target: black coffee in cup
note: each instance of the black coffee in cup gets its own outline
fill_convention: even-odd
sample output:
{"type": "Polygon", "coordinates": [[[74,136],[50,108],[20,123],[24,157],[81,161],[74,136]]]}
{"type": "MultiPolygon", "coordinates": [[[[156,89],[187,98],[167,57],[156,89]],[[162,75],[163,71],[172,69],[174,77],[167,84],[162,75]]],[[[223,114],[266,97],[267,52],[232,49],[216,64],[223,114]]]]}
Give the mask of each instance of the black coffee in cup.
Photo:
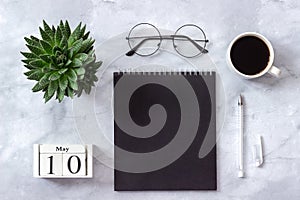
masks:
{"type": "Polygon", "coordinates": [[[260,38],[253,36],[243,36],[234,42],[231,49],[230,54],[231,61],[234,66],[237,70],[243,74],[248,75],[254,75],[258,74],[264,70],[267,66],[269,62],[270,52],[268,47],[265,42],[260,39],[260,38]]]}

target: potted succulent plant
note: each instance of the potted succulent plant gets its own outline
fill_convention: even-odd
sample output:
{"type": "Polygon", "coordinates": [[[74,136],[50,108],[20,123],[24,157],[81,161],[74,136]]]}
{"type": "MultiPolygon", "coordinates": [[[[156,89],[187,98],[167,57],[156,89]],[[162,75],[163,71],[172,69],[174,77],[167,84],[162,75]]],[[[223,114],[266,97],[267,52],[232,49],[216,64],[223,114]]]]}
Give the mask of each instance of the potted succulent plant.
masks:
{"type": "Polygon", "coordinates": [[[100,61],[96,62],[96,58],[93,45],[95,40],[89,37],[90,32],[86,32],[86,24],[82,27],[81,23],[72,31],[69,25],[68,21],[62,22],[56,27],[51,27],[43,20],[43,28],[39,27],[41,37],[39,38],[34,36],[26,37],[25,38],[29,52],[20,52],[26,58],[21,62],[25,63],[24,65],[29,71],[24,73],[28,79],[37,81],[32,90],[34,92],[43,91],[45,102],[49,101],[54,96],[60,103],[64,98],[64,96],[73,98],[74,95],[80,96],[84,90],[88,94],[89,94],[94,83],[98,80],[96,76],[97,69],[101,66],[102,62],[100,61]]]}

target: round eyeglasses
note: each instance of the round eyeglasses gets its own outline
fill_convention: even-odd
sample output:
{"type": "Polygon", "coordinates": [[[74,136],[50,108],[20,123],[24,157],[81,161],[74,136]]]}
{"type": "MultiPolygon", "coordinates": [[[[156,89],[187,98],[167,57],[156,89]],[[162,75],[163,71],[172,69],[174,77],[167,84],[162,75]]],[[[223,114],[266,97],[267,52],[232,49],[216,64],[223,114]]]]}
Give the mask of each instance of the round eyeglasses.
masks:
{"type": "Polygon", "coordinates": [[[195,57],[204,53],[208,53],[206,46],[207,42],[209,42],[204,32],[199,26],[192,24],[186,24],[177,29],[174,34],[170,35],[161,35],[160,31],[153,25],[149,23],[139,23],[132,28],[126,38],[128,42],[130,49],[126,54],[127,56],[131,56],[135,54],[142,56],[149,56],[155,54],[159,49],[161,45],[162,40],[172,40],[173,46],[177,53],[184,57],[189,58],[195,57]]]}

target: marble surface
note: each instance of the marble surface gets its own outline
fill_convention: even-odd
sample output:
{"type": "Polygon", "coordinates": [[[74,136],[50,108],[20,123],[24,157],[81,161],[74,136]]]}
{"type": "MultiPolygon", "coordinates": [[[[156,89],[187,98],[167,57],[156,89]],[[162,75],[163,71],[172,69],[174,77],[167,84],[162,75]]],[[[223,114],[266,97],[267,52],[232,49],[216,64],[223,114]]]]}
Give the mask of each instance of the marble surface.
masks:
{"type": "Polygon", "coordinates": [[[0,86],[1,90],[0,101],[1,112],[0,119],[0,199],[117,199],[231,199],[300,199],[300,105],[299,58],[300,46],[300,2],[296,0],[278,0],[242,1],[232,0],[222,1],[214,0],[208,1],[184,0],[180,1],[110,0],[63,0],[28,1],[14,0],[0,0],[0,64],[2,71],[0,75],[0,86]],[[94,159],[94,179],[32,179],[32,144],[37,143],[81,143],[75,126],[71,100],[66,99],[61,105],[54,101],[44,104],[40,93],[36,94],[31,92],[32,82],[27,80],[22,73],[26,70],[22,65],[20,51],[25,49],[23,37],[39,33],[37,28],[41,23],[43,18],[50,24],[57,24],[60,19],[68,19],[73,27],[80,21],[86,23],[98,45],[113,36],[126,31],[138,22],[150,22],[162,28],[173,30],[185,23],[194,23],[202,26],[211,42],[209,46],[210,56],[216,64],[224,85],[226,96],[226,115],[218,145],[218,191],[136,192],[113,192],[113,170],[94,159]],[[267,75],[255,80],[242,80],[230,71],[226,65],[225,53],[230,40],[236,35],[245,31],[257,31],[269,38],[275,48],[275,63],[282,71],[282,76],[277,79],[267,75]],[[244,94],[246,101],[245,119],[246,171],[246,179],[237,178],[236,156],[237,150],[237,134],[238,128],[236,123],[237,113],[236,105],[237,97],[240,92],[244,94]],[[251,151],[258,135],[263,135],[265,163],[262,168],[255,168],[251,151]]]}

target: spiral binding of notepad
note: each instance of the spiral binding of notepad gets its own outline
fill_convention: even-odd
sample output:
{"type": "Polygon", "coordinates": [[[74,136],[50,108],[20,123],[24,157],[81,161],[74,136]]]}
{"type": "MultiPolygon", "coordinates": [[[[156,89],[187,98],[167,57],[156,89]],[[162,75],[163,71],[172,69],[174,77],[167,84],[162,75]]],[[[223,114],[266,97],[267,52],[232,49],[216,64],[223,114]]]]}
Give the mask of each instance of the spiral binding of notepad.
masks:
{"type": "Polygon", "coordinates": [[[133,75],[205,75],[203,76],[209,75],[211,75],[216,72],[212,70],[203,70],[203,71],[187,69],[181,70],[169,70],[151,71],[145,71],[141,70],[141,71],[134,69],[123,69],[125,70],[120,70],[114,73],[122,75],[124,75],[128,74],[133,75]]]}

